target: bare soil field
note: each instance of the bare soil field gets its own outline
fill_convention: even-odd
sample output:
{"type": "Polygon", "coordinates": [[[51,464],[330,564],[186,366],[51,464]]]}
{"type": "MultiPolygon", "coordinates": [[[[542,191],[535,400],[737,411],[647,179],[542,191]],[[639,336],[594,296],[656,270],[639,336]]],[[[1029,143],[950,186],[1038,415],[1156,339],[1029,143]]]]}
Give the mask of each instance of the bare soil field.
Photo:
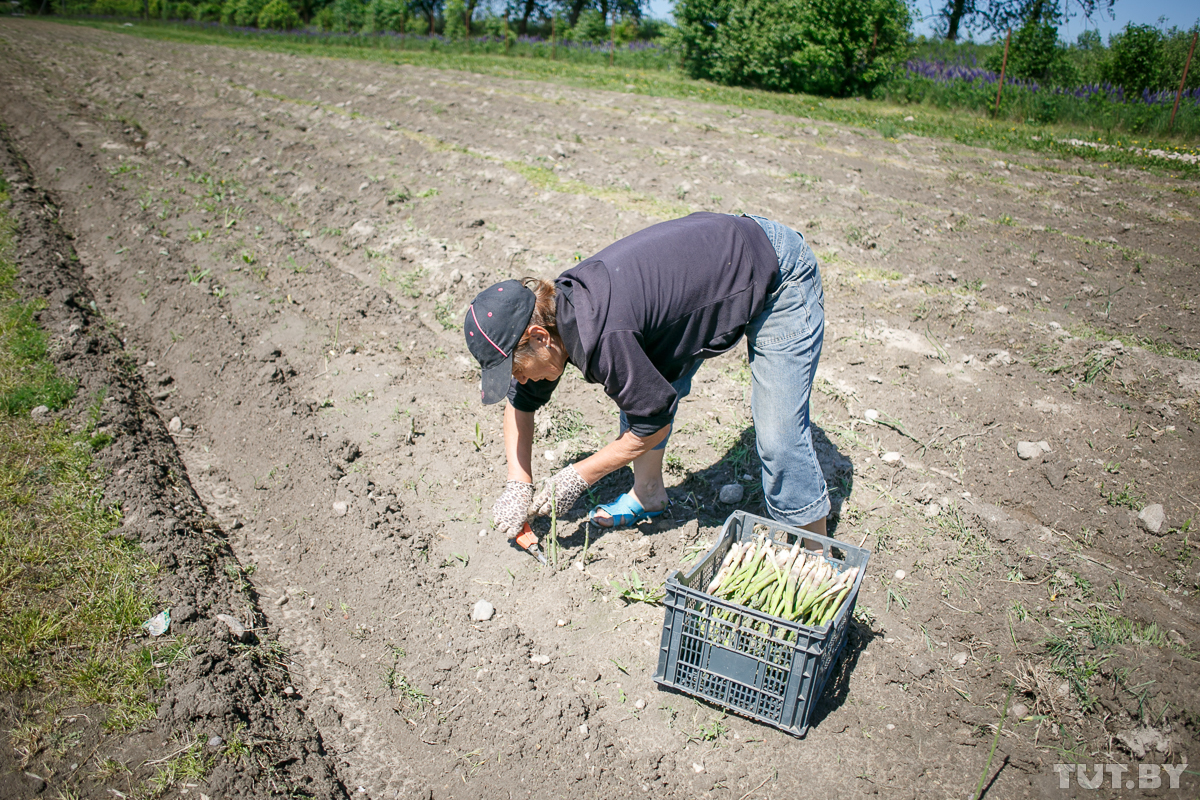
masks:
{"type": "MultiPolygon", "coordinates": [[[[409,66],[160,43],[68,25],[0,19],[0,109],[7,180],[39,200],[69,238],[26,253],[29,291],[49,298],[48,321],[86,295],[96,325],[128,364],[104,459],[132,535],[181,576],[163,585],[164,603],[193,609],[186,631],[207,655],[173,667],[155,725],[108,746],[137,771],[176,730],[227,738],[243,716],[278,757],[221,759],[205,779],[160,790],[160,796],[565,797],[623,798],[970,797],[1005,718],[986,783],[987,798],[1200,796],[1197,769],[1140,783],[1139,766],[1200,760],[1200,566],[1190,539],[1200,507],[1200,223],[1200,183],[1147,172],[995,152],[726,107],[409,66]],[[585,511],[631,485],[628,470],[605,478],[559,527],[560,548],[546,568],[489,530],[490,508],[505,479],[499,409],[478,404],[477,371],[462,342],[461,313],[478,289],[504,277],[553,276],[616,239],[660,220],[699,210],[759,213],[801,230],[821,259],[828,325],[813,411],[820,456],[836,501],[831,536],[873,552],[845,649],[803,740],[655,685],[663,607],[622,596],[633,571],[652,588],[707,550],[734,508],[763,513],[743,351],[707,363],[682,407],[668,453],[672,511],[631,531],[589,527],[585,511]],[[215,614],[230,614],[287,649],[263,678],[215,614]],[[213,694],[214,663],[239,671],[216,695],[259,680],[245,710],[210,710],[186,697],[213,694]],[[1054,770],[1062,764],[1115,765],[1094,792],[1054,770]],[[186,546],[233,563],[189,574],[186,546]],[[182,473],[174,484],[141,466],[175,458],[182,473]],[[737,506],[718,501],[723,485],[744,486],[737,506]],[[495,606],[490,621],[470,619],[478,599],[495,606]],[[86,294],[60,291],[74,268],[86,294]]],[[[540,478],[616,435],[616,407],[572,371],[537,423],[540,478]]],[[[133,796],[135,786],[91,769],[84,751],[13,754],[5,745],[6,797],[31,797],[44,788],[19,776],[55,773],[77,797],[133,796]]],[[[105,356],[68,324],[51,328],[73,362],[105,356]]]]}

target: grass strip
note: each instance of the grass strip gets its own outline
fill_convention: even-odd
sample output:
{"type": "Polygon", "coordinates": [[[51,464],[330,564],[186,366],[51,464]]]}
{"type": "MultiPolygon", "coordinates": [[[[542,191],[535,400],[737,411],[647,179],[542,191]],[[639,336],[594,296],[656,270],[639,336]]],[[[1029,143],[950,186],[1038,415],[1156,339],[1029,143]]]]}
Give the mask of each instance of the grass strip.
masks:
{"type": "MultiPolygon", "coordinates": [[[[139,20],[131,27],[123,27],[123,22],[89,19],[67,23],[151,39],[201,45],[216,45],[297,55],[344,58],[454,70],[507,78],[542,81],[580,88],[691,100],[744,109],[753,108],[808,120],[823,120],[878,132],[884,138],[895,139],[906,133],[1008,152],[1029,151],[1052,157],[1077,157],[1106,166],[1117,165],[1144,168],[1174,177],[1200,176],[1200,164],[1156,156],[1143,146],[1131,147],[1131,135],[1089,127],[991,119],[985,114],[964,109],[941,109],[928,105],[904,105],[882,100],[825,98],[719,85],[687,78],[676,69],[600,65],[533,57],[517,57],[471,52],[464,46],[441,44],[434,51],[401,49],[385,37],[364,36],[320,39],[296,34],[238,30],[139,20]]],[[[1192,140],[1174,139],[1157,143],[1174,154],[1196,156],[1200,151],[1192,140]]]]}
{"type": "Polygon", "coordinates": [[[111,440],[95,432],[103,398],[94,398],[81,429],[73,430],[63,421],[41,421],[28,412],[39,404],[55,410],[70,404],[76,392],[74,383],[58,376],[49,356],[45,333],[35,322],[43,301],[24,301],[15,290],[17,270],[12,260],[14,224],[8,212],[8,186],[0,179],[0,398],[5,398],[0,413],[0,692],[11,693],[14,702],[49,712],[25,717],[11,733],[11,741],[26,761],[51,742],[58,708],[105,705],[105,729],[125,729],[153,715],[148,696],[164,659],[171,660],[178,643],[157,643],[154,648],[132,643],[142,622],[153,613],[155,566],[133,542],[107,535],[120,523],[119,509],[105,502],[92,454],[111,440]]]}

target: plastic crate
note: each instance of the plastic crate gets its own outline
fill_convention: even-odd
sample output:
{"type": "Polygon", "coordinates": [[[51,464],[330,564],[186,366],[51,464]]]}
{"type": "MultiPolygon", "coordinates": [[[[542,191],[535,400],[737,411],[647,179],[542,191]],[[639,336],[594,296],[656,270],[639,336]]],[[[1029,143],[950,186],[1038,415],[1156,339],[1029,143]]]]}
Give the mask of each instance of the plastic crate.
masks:
{"type": "Polygon", "coordinates": [[[726,522],[720,538],[703,559],[683,576],[677,571],[668,576],[664,603],[666,610],[657,669],[653,679],[660,685],[702,698],[714,704],[798,736],[804,736],[833,664],[845,643],[848,626],[870,555],[868,550],[737,510],[726,522]],[[755,537],[761,531],[772,541],[791,546],[799,537],[805,549],[822,554],[839,573],[855,566],[860,569],[848,596],[831,623],[819,628],[795,623],[721,600],[703,591],[711,581],[732,544],[755,537]],[[731,612],[727,619],[713,614],[718,611],[731,612]]]}

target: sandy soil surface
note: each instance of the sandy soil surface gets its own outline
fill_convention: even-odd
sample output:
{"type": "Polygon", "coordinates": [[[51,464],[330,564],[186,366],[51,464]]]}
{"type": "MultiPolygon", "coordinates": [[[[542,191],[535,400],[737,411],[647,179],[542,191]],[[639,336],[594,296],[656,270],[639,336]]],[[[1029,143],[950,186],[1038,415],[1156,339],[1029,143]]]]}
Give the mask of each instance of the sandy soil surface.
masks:
{"type": "MultiPolygon", "coordinates": [[[[1,20],[0,120],[69,234],[100,316],[122,344],[153,406],[141,422],[170,432],[189,485],[250,577],[267,626],[293,655],[289,679],[342,784],[312,782],[310,792],[375,797],[967,797],[981,776],[1009,689],[1017,686],[990,773],[988,798],[1063,796],[1055,763],[1146,765],[1198,759],[1199,574],[1187,528],[1200,509],[1200,364],[1198,183],[1090,163],[1050,161],[731,108],[421,68],[169,44],[28,20],[1,20]],[[803,740],[654,685],[663,609],[624,601],[612,584],[634,571],[654,586],[705,551],[734,507],[762,513],[743,352],[706,364],[681,410],[669,455],[672,513],[629,532],[587,527],[584,501],[565,522],[558,563],[546,569],[488,530],[489,508],[505,477],[498,409],[478,405],[477,378],[458,329],[465,303],[491,281],[522,275],[552,276],[619,237],[692,210],[759,212],[803,231],[821,259],[826,294],[827,336],[813,408],[822,460],[840,511],[831,535],[873,551],[844,654],[803,740]],[[722,485],[744,486],[737,506],[717,501],[722,485]],[[495,605],[491,621],[470,620],[477,599],[495,605]]],[[[538,422],[537,461],[542,475],[615,436],[616,410],[597,388],[571,374],[538,422]]],[[[1095,796],[1196,796],[1200,782],[1188,772],[1175,792],[1103,786],[1095,796]]],[[[167,599],[214,614],[222,612],[194,581],[167,599]]],[[[593,500],[606,501],[632,482],[627,470],[595,486],[593,500]]],[[[93,781],[84,796],[113,796],[93,781]]],[[[277,736],[316,737],[292,726],[277,736]]]]}

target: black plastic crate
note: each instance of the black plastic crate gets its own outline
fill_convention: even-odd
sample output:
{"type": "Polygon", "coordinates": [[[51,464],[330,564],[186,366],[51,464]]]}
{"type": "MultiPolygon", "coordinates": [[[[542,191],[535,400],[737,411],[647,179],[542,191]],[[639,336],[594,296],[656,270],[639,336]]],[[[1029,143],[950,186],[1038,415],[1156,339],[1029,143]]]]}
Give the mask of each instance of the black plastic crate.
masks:
{"type": "Polygon", "coordinates": [[[700,562],[681,577],[677,570],[666,579],[665,615],[658,666],[653,679],[661,685],[705,699],[714,704],[798,736],[804,736],[833,664],[845,643],[848,627],[869,558],[868,550],[737,510],[726,522],[720,538],[700,562]],[[790,546],[799,538],[807,551],[821,554],[838,571],[859,567],[853,587],[832,622],[816,628],[789,621],[721,600],[705,592],[732,544],[756,537],[761,531],[769,540],[790,546]],[[729,612],[727,619],[716,615],[717,611],[729,612]]]}

